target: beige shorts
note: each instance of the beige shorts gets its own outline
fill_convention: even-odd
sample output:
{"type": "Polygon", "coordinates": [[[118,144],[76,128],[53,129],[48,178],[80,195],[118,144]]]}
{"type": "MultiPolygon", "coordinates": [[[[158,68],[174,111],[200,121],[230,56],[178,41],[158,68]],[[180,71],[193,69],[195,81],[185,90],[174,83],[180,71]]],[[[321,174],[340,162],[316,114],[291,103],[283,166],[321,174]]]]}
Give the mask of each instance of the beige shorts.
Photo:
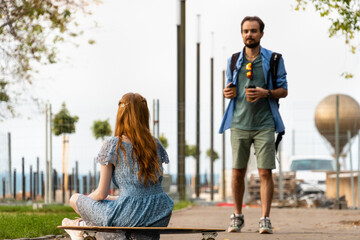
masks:
{"type": "Polygon", "coordinates": [[[235,128],[231,128],[231,142],[233,157],[233,169],[241,169],[246,168],[249,160],[250,150],[251,144],[254,143],[255,153],[257,161],[257,167],[264,169],[276,169],[275,160],[275,134],[274,129],[258,130],[243,130],[235,128]]]}

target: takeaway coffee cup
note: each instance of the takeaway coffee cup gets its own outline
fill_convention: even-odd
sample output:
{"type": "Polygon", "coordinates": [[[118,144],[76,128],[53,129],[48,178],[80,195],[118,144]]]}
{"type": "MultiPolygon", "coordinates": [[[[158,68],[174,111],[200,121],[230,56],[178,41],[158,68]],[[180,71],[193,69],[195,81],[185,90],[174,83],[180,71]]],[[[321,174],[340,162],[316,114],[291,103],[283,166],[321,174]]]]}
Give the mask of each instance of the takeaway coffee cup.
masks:
{"type": "Polygon", "coordinates": [[[254,85],[249,85],[245,87],[246,97],[247,101],[252,101],[255,99],[250,97],[246,96],[248,95],[248,90],[251,88],[256,88],[256,86],[254,85]]]}
{"type": "Polygon", "coordinates": [[[231,91],[233,92],[233,97],[234,99],[237,95],[237,91],[236,84],[235,86],[232,82],[231,84],[226,87],[232,90],[231,91]]]}

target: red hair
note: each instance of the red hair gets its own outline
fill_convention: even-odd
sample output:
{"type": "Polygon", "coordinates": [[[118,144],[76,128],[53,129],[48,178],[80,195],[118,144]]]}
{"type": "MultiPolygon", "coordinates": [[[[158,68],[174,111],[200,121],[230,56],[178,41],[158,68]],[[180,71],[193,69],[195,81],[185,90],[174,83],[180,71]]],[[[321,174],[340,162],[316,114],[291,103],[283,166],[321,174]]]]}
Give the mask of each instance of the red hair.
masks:
{"type": "Polygon", "coordinates": [[[114,135],[118,137],[119,139],[116,150],[119,158],[118,148],[120,147],[124,154],[124,159],[126,162],[126,153],[121,140],[123,135],[129,138],[133,146],[131,156],[137,163],[139,167],[138,176],[139,181],[144,183],[146,187],[149,182],[156,183],[161,172],[158,160],[157,149],[157,144],[151,134],[149,128],[149,112],[146,99],[139,94],[135,93],[126,93],[119,102],[119,106],[118,110],[114,135]]]}

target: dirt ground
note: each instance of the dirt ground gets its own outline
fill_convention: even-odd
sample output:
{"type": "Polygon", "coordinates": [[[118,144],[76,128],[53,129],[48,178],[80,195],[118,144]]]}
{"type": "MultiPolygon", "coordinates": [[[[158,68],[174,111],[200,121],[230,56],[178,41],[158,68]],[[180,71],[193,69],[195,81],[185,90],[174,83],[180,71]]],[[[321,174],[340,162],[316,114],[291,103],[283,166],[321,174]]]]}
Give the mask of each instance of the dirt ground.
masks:
{"type": "MultiPolygon", "coordinates": [[[[272,208],[270,218],[272,223],[274,234],[268,234],[266,235],[258,233],[258,223],[260,215],[260,208],[245,208],[243,212],[245,216],[245,226],[241,233],[230,233],[224,232],[219,234],[216,239],[219,240],[250,239],[289,240],[313,240],[318,239],[322,240],[327,239],[341,240],[344,239],[355,240],[360,239],[360,210],[339,210],[295,208],[272,208]]],[[[196,206],[190,208],[174,212],[170,222],[169,227],[217,228],[227,228],[229,223],[230,216],[233,212],[233,207],[196,206]]],[[[162,235],[160,240],[178,240],[182,239],[191,240],[201,240],[201,234],[189,234],[187,235],[162,235]]]]}

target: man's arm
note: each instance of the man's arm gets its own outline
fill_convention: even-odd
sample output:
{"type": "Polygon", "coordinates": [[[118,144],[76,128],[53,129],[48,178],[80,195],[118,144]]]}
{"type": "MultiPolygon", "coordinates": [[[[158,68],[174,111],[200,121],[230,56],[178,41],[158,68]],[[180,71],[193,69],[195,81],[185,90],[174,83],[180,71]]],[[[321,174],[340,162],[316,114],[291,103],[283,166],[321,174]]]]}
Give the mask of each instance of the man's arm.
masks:
{"type": "Polygon", "coordinates": [[[223,96],[228,99],[231,99],[235,97],[235,96],[232,90],[229,88],[228,87],[232,82],[232,76],[231,65],[231,61],[232,57],[230,57],[227,62],[227,66],[226,73],[227,82],[226,86],[223,90],[223,96]]]}
{"type": "Polygon", "coordinates": [[[269,97],[275,99],[284,98],[287,96],[288,92],[287,90],[283,88],[279,88],[270,90],[261,88],[259,87],[255,87],[257,88],[249,88],[247,92],[247,96],[254,99],[253,101],[249,101],[251,102],[255,102],[262,98],[267,98],[269,97]]]}
{"type": "Polygon", "coordinates": [[[276,99],[285,98],[287,96],[288,92],[286,89],[282,88],[278,88],[276,89],[268,90],[264,89],[268,92],[266,93],[267,97],[269,95],[270,98],[276,99]],[[270,90],[270,94],[269,92],[270,90]]]}

